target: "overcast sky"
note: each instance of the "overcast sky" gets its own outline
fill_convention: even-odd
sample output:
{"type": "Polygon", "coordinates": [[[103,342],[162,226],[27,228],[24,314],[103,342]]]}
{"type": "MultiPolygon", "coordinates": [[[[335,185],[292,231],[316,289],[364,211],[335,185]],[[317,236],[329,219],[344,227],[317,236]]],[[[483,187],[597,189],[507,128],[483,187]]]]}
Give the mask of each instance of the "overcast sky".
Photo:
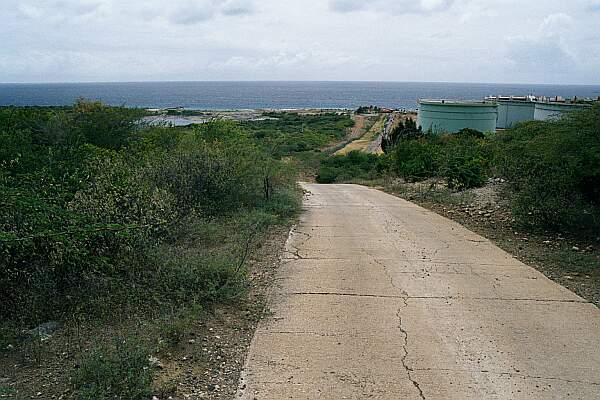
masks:
{"type": "Polygon", "coordinates": [[[600,84],[600,0],[172,0],[0,0],[0,82],[150,81],[171,80],[350,80],[600,84]]]}

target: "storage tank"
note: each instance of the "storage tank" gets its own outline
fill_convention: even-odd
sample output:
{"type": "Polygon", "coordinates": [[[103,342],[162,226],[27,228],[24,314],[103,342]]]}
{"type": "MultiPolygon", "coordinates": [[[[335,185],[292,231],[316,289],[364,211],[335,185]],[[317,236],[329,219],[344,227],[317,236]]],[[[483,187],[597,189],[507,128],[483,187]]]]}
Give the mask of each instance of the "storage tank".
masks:
{"type": "Polygon", "coordinates": [[[445,132],[454,133],[464,128],[469,128],[477,130],[481,132],[493,132],[496,128],[498,112],[498,106],[497,102],[483,101],[436,100],[419,100],[417,123],[425,132],[441,133],[445,132]]]}
{"type": "Polygon", "coordinates": [[[544,121],[552,119],[557,119],[570,112],[581,110],[591,107],[591,105],[587,104],[582,104],[562,102],[536,102],[535,105],[534,120],[544,121]]]}
{"type": "Polygon", "coordinates": [[[508,129],[520,122],[534,120],[535,116],[535,109],[536,103],[525,99],[518,99],[510,98],[508,99],[498,98],[498,116],[497,129],[508,129]]]}

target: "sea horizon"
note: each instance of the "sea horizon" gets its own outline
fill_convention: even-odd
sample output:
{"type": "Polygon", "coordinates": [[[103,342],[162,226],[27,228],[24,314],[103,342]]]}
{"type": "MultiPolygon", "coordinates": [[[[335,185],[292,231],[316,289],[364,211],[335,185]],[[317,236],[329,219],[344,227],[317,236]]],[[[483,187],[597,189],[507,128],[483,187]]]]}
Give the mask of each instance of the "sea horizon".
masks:
{"type": "Polygon", "coordinates": [[[246,80],[242,79],[234,80],[193,80],[185,79],[183,80],[129,80],[67,81],[39,81],[20,82],[0,81],[0,85],[37,85],[70,84],[112,84],[143,83],[288,83],[286,82],[295,83],[408,83],[412,84],[416,83],[437,84],[471,84],[478,85],[482,84],[489,85],[521,85],[526,86],[530,85],[539,86],[600,86],[600,83],[555,83],[533,82],[507,82],[475,81],[471,82],[463,81],[435,81],[437,80],[425,81],[397,80],[292,80],[260,80],[250,79],[246,80]]]}
{"type": "Polygon", "coordinates": [[[500,95],[524,95],[573,97],[597,99],[600,95],[600,85],[570,84],[478,83],[456,82],[348,81],[253,81],[249,80],[233,81],[184,81],[97,82],[0,83],[0,106],[63,106],[72,104],[79,98],[102,101],[108,104],[144,108],[182,108],[196,110],[250,110],[273,109],[353,109],[363,105],[371,105],[399,109],[415,109],[418,99],[440,98],[449,99],[482,99],[487,96],[500,95]]]}

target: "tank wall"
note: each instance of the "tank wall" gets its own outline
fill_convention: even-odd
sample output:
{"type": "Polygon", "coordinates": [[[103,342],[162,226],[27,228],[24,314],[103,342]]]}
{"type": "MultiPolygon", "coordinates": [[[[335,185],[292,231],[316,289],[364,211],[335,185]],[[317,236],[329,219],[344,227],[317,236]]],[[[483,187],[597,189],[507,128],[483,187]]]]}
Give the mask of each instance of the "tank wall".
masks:
{"type": "Polygon", "coordinates": [[[498,106],[498,117],[497,128],[504,129],[510,128],[519,122],[535,120],[535,108],[536,104],[533,102],[500,102],[498,106]]]}
{"type": "Polygon", "coordinates": [[[559,104],[543,103],[536,103],[535,108],[534,119],[537,120],[542,121],[559,118],[565,114],[573,111],[580,110],[590,107],[588,105],[578,104],[565,104],[557,103],[559,104]]]}
{"type": "Polygon", "coordinates": [[[435,133],[444,133],[442,132],[454,133],[464,128],[469,128],[484,132],[488,132],[495,131],[497,122],[498,108],[496,104],[471,106],[467,105],[432,104],[420,103],[417,121],[418,126],[422,127],[423,131],[431,131],[435,133]]]}

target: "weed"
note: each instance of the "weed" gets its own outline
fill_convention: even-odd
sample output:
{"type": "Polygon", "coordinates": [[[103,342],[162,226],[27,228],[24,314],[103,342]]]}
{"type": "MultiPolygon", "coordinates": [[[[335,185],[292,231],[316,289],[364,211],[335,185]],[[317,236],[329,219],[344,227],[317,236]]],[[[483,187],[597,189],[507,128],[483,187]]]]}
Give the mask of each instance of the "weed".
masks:
{"type": "Polygon", "coordinates": [[[83,361],[73,377],[74,391],[74,399],[79,400],[147,400],[152,393],[151,385],[155,371],[148,360],[149,356],[148,350],[125,342],[120,342],[112,347],[102,347],[94,349],[88,357],[83,361]]]}

